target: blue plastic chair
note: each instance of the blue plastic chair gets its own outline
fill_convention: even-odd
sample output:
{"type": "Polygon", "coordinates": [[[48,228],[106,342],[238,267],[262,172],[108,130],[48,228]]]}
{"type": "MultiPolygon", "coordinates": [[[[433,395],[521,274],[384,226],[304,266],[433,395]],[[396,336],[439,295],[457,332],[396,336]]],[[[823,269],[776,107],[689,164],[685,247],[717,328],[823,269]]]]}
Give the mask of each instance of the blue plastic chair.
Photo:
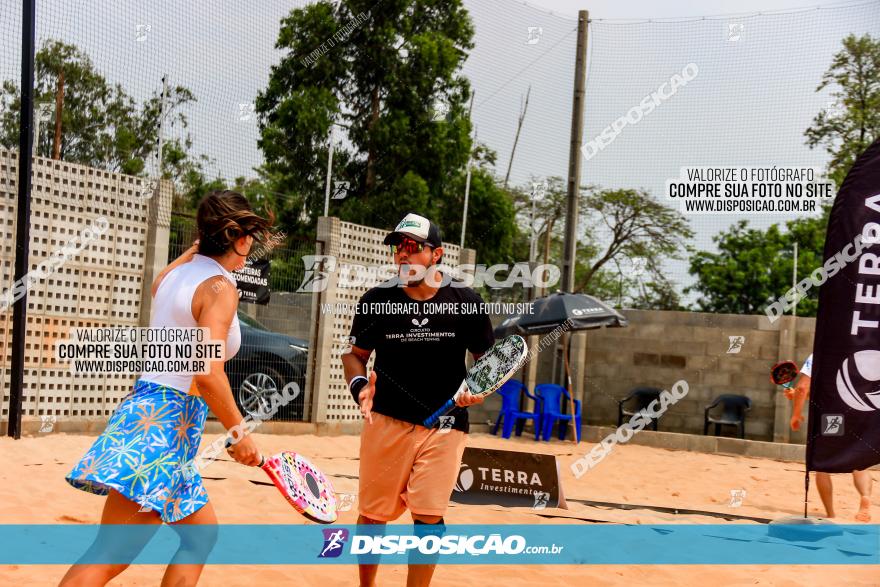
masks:
{"type": "MultiPolygon", "coordinates": [[[[568,406],[570,400],[570,396],[567,390],[561,385],[547,383],[535,386],[535,394],[543,399],[543,410],[541,425],[541,429],[543,440],[549,440],[552,433],[553,426],[559,421],[558,435],[560,440],[565,440],[568,423],[572,419],[572,414],[562,414],[560,407],[563,399],[568,406]]],[[[574,400],[575,408],[575,420],[577,439],[580,442],[581,434],[581,400],[574,400]]]]}
{"type": "Polygon", "coordinates": [[[511,379],[504,383],[496,393],[500,394],[502,398],[502,407],[496,419],[492,434],[496,434],[503,421],[502,437],[506,439],[510,438],[515,426],[516,436],[521,437],[526,420],[533,420],[535,429],[535,439],[538,440],[541,432],[540,424],[542,415],[541,404],[541,398],[529,393],[527,387],[520,381],[511,379]],[[530,412],[520,411],[520,400],[523,393],[534,401],[534,410],[530,412]]]}

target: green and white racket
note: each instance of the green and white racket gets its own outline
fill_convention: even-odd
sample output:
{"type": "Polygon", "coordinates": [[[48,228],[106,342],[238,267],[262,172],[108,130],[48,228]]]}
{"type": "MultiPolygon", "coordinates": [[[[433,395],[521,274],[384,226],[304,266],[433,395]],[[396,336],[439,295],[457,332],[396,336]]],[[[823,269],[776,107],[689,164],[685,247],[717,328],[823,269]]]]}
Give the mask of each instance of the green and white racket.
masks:
{"type": "Polygon", "coordinates": [[[485,397],[498,390],[516,371],[520,369],[528,354],[528,349],[525,341],[521,336],[511,335],[497,342],[477,360],[468,372],[465,379],[452,398],[433,414],[423,421],[423,425],[430,428],[454,408],[457,400],[468,390],[474,396],[485,397]]]}

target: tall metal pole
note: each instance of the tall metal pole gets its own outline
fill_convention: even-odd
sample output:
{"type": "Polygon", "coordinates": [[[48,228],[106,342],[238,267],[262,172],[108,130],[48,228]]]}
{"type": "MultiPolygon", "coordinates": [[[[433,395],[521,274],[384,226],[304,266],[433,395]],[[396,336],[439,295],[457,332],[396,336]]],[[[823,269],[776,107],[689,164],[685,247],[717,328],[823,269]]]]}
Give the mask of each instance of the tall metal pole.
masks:
{"type": "MultiPolygon", "coordinates": [[[[474,131],[474,140],[471,146],[466,168],[466,182],[464,196],[462,224],[460,244],[460,248],[464,249],[465,238],[465,234],[467,219],[467,213],[469,196],[471,177],[471,173],[474,150],[477,144],[477,132],[475,126],[474,131]]],[[[471,120],[475,91],[472,91],[468,115],[469,122],[471,120]]]]}
{"type": "Polygon", "coordinates": [[[581,170],[581,153],[580,149],[583,135],[583,117],[584,105],[588,15],[587,9],[578,12],[578,28],[574,91],[573,96],[567,191],[568,202],[566,219],[563,258],[562,291],[572,291],[574,287],[575,259],[579,210],[578,204],[581,170]]]}
{"type": "MultiPolygon", "coordinates": [[[[797,275],[798,253],[798,246],[797,242],[794,242],[793,261],[793,288],[796,287],[797,281],[797,275]]],[[[792,311],[792,315],[796,317],[796,310],[798,298],[797,295],[793,304],[792,311]]]]}
{"type": "Polygon", "coordinates": [[[471,178],[471,170],[472,160],[469,158],[467,165],[466,182],[464,196],[463,213],[461,234],[460,243],[460,248],[464,249],[467,217],[467,213],[471,178]]]}
{"type": "Polygon", "coordinates": [[[160,102],[160,110],[158,134],[157,165],[157,187],[163,176],[163,166],[165,135],[165,120],[167,113],[167,102],[169,94],[169,89],[168,85],[167,74],[162,76],[162,92],[160,102]]]}
{"type": "MultiPolygon", "coordinates": [[[[18,195],[17,206],[14,285],[23,280],[28,268],[29,245],[30,205],[34,107],[33,101],[34,87],[35,29],[35,0],[26,0],[23,4],[21,80],[21,104],[20,111],[18,195]]],[[[10,371],[10,394],[8,435],[19,440],[21,433],[22,394],[25,341],[27,330],[26,326],[27,292],[25,288],[23,297],[13,304],[12,337],[12,347],[10,371]]]]}
{"type": "Polygon", "coordinates": [[[326,178],[325,194],[324,211],[323,216],[328,216],[329,212],[329,205],[331,188],[332,168],[334,145],[334,123],[331,123],[330,127],[328,140],[329,140],[328,158],[326,178]]]}
{"type": "MultiPolygon", "coordinates": [[[[534,263],[536,259],[536,241],[535,226],[536,204],[536,185],[534,182],[531,195],[531,215],[530,226],[531,236],[530,240],[529,261],[530,263],[534,263]]],[[[530,269],[534,269],[532,266],[530,269]]]]}

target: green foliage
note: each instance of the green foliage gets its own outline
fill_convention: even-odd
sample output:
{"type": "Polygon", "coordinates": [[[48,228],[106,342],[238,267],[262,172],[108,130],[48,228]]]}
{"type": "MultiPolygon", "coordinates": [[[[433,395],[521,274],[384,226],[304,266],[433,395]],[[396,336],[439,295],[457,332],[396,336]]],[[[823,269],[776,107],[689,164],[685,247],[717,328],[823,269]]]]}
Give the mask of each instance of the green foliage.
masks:
{"type": "MultiPolygon", "coordinates": [[[[785,294],[792,286],[794,242],[798,243],[797,281],[802,280],[822,264],[824,241],[831,205],[823,206],[821,216],[798,219],[787,222],[785,233],[775,224],[765,230],[751,229],[745,219],[713,238],[719,253],[699,252],[690,259],[690,273],[698,278],[698,282],[686,290],[701,293],[696,305],[702,311],[741,314],[757,314],[763,312],[765,306],[785,294]]],[[[798,302],[797,313],[803,316],[816,316],[819,288],[813,286],[806,297],[798,302]]]]}
{"type": "MultiPolygon", "coordinates": [[[[256,101],[261,133],[259,144],[267,160],[263,171],[272,177],[275,190],[291,195],[280,212],[294,233],[312,232],[316,217],[323,213],[329,127],[337,121],[332,179],[350,182],[349,196],[343,201],[331,201],[330,214],[352,222],[391,229],[408,210],[436,220],[448,241],[458,242],[465,167],[472,146],[466,108],[471,88],[459,72],[468,50],[472,48],[473,26],[460,0],[386,0],[381,3],[353,0],[335,5],[323,0],[294,10],[282,20],[276,47],[285,52],[256,101]],[[363,13],[366,18],[347,35],[335,36],[363,13]],[[446,117],[435,117],[434,105],[441,101],[448,105],[446,117]]],[[[481,220],[497,214],[487,206],[504,205],[488,176],[475,174],[471,195],[475,203],[471,209],[468,233],[480,237],[490,227],[481,220]]],[[[494,230],[490,234],[500,238],[501,255],[513,236],[494,230]]],[[[499,223],[510,230],[512,223],[499,223]]]]}
{"type": "Polygon", "coordinates": [[[839,108],[825,108],[814,118],[813,123],[805,132],[809,148],[823,147],[830,156],[827,169],[829,177],[839,188],[855,160],[872,142],[880,137],[880,39],[875,39],[867,34],[861,37],[851,34],[842,40],[843,48],[835,54],[816,91],[820,91],[828,87],[833,88],[832,95],[839,108]]]}
{"type": "MultiPolygon", "coordinates": [[[[53,112],[52,121],[41,124],[39,135],[35,137],[38,156],[51,157],[55,133],[55,104],[59,76],[63,71],[64,81],[60,159],[111,171],[140,175],[146,172],[148,160],[155,159],[157,150],[157,130],[161,112],[161,96],[156,90],[143,104],[138,105],[119,84],[112,84],[98,72],[88,55],[77,47],[55,40],[46,40],[35,56],[35,105],[50,103],[53,112]]],[[[182,186],[191,174],[201,174],[206,157],[192,158],[189,153],[192,141],[187,132],[187,119],[179,110],[183,105],[196,101],[190,89],[178,86],[171,88],[166,104],[166,141],[163,154],[165,177],[182,186]],[[175,127],[180,127],[179,137],[172,136],[175,127]]],[[[19,141],[19,114],[21,107],[20,89],[13,81],[5,80],[0,88],[0,144],[9,149],[17,149],[19,141]]]]}
{"type": "MultiPolygon", "coordinates": [[[[680,309],[680,300],[663,267],[664,259],[682,259],[689,250],[688,241],[694,236],[686,219],[676,211],[658,202],[642,189],[603,190],[593,186],[584,186],[579,193],[579,235],[576,253],[574,291],[588,293],[610,303],[625,307],[660,309],[680,309]],[[643,272],[635,271],[639,259],[644,259],[643,272]]],[[[538,263],[552,263],[562,268],[565,217],[567,210],[567,186],[562,177],[551,177],[546,180],[547,185],[544,197],[535,203],[536,258],[538,263]]],[[[514,203],[521,228],[527,237],[523,243],[527,250],[531,229],[532,185],[513,190],[514,203]]]]}
{"type": "MultiPolygon", "coordinates": [[[[690,271],[699,281],[686,291],[699,291],[698,308],[705,311],[750,314],[758,313],[792,287],[794,242],[798,244],[797,282],[822,265],[825,236],[831,204],[823,206],[821,216],[803,218],[787,222],[785,233],[776,224],[765,230],[749,229],[745,220],[712,239],[718,244],[719,253],[700,252],[691,259],[690,271]]],[[[827,168],[828,175],[839,187],[856,159],[872,142],[880,137],[880,41],[868,35],[857,37],[851,34],[842,40],[842,49],[835,54],[816,91],[832,88],[831,94],[837,107],[822,109],[805,132],[810,148],[823,147],[830,156],[827,168]]],[[[816,316],[819,287],[812,287],[797,306],[797,315],[816,316]]]]}

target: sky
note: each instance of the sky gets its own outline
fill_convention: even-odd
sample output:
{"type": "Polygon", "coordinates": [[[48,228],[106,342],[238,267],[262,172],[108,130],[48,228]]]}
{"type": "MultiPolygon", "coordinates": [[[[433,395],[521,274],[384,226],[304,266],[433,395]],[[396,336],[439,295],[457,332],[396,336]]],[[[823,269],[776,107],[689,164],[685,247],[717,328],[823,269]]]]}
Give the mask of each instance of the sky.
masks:
{"type": "Polygon", "coordinates": [[[648,0],[592,0],[583,2],[572,0],[529,0],[527,4],[565,17],[576,18],[579,10],[585,9],[589,11],[591,18],[602,19],[622,19],[669,18],[703,16],[713,16],[794,9],[831,4],[830,2],[819,2],[812,0],[706,0],[699,1],[667,0],[660,2],[648,0]]]}

